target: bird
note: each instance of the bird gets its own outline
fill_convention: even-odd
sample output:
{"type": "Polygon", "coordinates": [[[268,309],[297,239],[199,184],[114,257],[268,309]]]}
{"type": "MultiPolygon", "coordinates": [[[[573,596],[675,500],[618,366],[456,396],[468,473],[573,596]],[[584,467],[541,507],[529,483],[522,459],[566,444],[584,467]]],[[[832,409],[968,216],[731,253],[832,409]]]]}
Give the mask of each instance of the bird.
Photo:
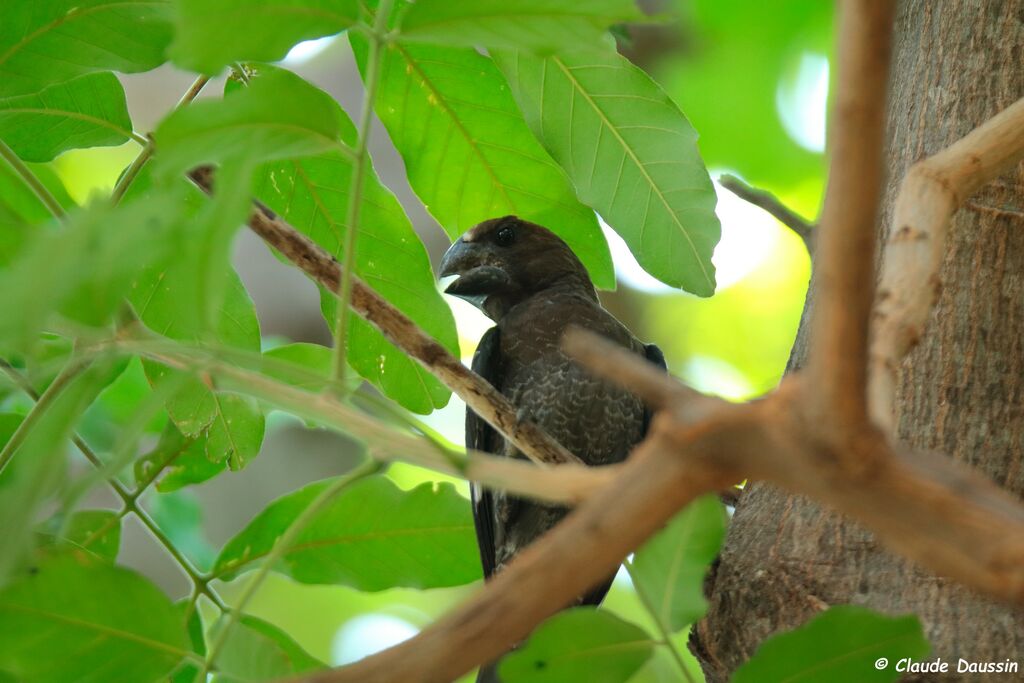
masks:
{"type": "MultiPolygon", "coordinates": [[[[518,419],[536,424],[590,467],[621,462],[645,436],[652,416],[641,400],[624,389],[593,375],[565,354],[559,342],[570,325],[596,333],[666,370],[665,356],[655,344],[644,344],[602,306],[586,268],[564,240],[543,226],[510,215],[484,221],[463,234],[445,253],[439,267],[440,278],[457,276],[444,292],[472,303],[496,324],[482,335],[472,360],[472,369],[489,382],[515,406],[518,419]]],[[[522,549],[553,527],[570,512],[567,507],[545,504],[471,484],[471,503],[484,577],[488,581],[522,549]]],[[[468,407],[465,419],[465,447],[499,456],[526,458],[518,449],[468,407]]],[[[613,575],[577,599],[577,605],[599,605],[611,586],[613,575]]],[[[477,683],[497,683],[497,661],[481,667],[477,683]]]]}

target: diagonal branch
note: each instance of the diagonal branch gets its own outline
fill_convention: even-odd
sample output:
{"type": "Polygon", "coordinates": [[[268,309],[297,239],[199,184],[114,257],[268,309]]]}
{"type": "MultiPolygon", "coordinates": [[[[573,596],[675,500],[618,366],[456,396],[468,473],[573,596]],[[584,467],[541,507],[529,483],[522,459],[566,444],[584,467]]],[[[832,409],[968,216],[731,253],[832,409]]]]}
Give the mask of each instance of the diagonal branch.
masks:
{"type": "Polygon", "coordinates": [[[945,240],[952,215],[977,189],[1024,160],[1024,102],[1023,98],[944,150],[914,165],[904,179],[895,203],[892,227],[885,247],[882,274],[875,305],[870,353],[870,372],[868,389],[871,417],[888,432],[892,430],[894,417],[893,406],[896,378],[900,361],[918,342],[929,314],[937,299],[940,282],[938,272],[945,250],[945,240]]]}
{"type": "MultiPolygon", "coordinates": [[[[469,407],[513,443],[532,460],[541,464],[572,463],[581,464],[580,460],[531,422],[518,420],[514,406],[490,384],[466,367],[439,343],[421,330],[415,323],[353,273],[351,303],[354,311],[380,330],[386,338],[420,363],[464,400],[469,407]]],[[[332,255],[279,217],[262,203],[255,202],[247,224],[258,235],[328,291],[336,293],[339,289],[340,266],[332,255]]],[[[209,166],[190,172],[190,178],[207,193],[212,191],[213,173],[209,166]]]]}
{"type": "MultiPolygon", "coordinates": [[[[894,2],[883,1],[849,0],[840,3],[837,92],[830,122],[832,162],[819,231],[816,258],[818,276],[816,305],[811,322],[811,348],[807,369],[809,384],[815,388],[813,399],[807,402],[806,409],[821,432],[835,434],[858,428],[866,422],[865,382],[867,361],[867,332],[873,292],[875,229],[883,176],[883,143],[885,108],[894,2]]],[[[853,469],[865,464],[851,463],[853,469]]]]}

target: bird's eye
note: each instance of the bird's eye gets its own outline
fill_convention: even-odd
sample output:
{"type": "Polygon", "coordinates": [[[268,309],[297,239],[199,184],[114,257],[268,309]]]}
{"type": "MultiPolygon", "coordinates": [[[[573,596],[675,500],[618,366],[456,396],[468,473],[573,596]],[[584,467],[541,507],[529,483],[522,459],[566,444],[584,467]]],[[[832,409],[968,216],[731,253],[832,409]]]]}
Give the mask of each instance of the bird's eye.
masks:
{"type": "Polygon", "coordinates": [[[507,226],[503,226],[495,233],[495,240],[496,244],[503,247],[511,245],[515,240],[516,236],[514,228],[507,226]]]}

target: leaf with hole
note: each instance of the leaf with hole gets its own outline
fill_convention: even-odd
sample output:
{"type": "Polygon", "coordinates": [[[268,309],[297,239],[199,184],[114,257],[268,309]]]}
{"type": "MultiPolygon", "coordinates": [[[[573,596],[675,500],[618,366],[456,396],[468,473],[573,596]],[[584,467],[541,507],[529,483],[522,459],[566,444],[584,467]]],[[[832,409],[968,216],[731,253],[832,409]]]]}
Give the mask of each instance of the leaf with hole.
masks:
{"type": "MultiPolygon", "coordinates": [[[[451,485],[426,483],[404,492],[384,476],[375,476],[352,483],[324,508],[299,535],[291,549],[287,551],[274,569],[302,583],[347,585],[362,591],[378,591],[396,587],[425,588],[461,585],[481,578],[469,504],[451,485]]],[[[216,561],[213,573],[222,580],[230,580],[255,567],[270,553],[274,544],[302,512],[333,480],[322,480],[280,498],[270,504],[224,547],[216,561]]]]}
{"type": "Polygon", "coordinates": [[[534,133],[571,179],[581,200],[599,212],[622,237],[645,270],[667,284],[703,296],[710,296],[716,287],[711,255],[720,236],[720,224],[715,212],[716,194],[697,147],[697,134],[677,107],[650,77],[612,49],[538,57],[522,51],[492,51],[534,133]]]}

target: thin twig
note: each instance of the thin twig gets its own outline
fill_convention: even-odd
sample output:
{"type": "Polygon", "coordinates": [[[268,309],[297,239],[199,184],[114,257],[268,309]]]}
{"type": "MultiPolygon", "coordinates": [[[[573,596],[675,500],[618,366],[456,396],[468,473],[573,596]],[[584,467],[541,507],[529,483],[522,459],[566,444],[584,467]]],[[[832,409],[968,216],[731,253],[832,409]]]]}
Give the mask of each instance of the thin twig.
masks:
{"type": "Polygon", "coordinates": [[[369,41],[364,93],[352,167],[346,216],[346,231],[336,315],[332,376],[335,380],[335,390],[343,390],[347,368],[347,356],[348,338],[351,314],[350,306],[353,284],[352,280],[355,270],[361,202],[368,162],[368,147],[373,121],[373,114],[380,78],[379,72],[383,42],[393,0],[381,0],[377,8],[372,31],[369,41]]]}
{"type": "Polygon", "coordinates": [[[0,139],[0,155],[30,189],[39,200],[42,205],[58,220],[64,220],[65,212],[62,206],[39,179],[25,164],[4,141],[0,139]]]}
{"type": "Polygon", "coordinates": [[[730,174],[723,174],[718,179],[719,184],[743,200],[762,209],[792,230],[804,243],[810,253],[812,250],[815,225],[801,217],[784,204],[773,194],[765,190],[754,188],[737,177],[730,174]]]}
{"type": "Polygon", "coordinates": [[[882,273],[874,309],[868,390],[871,418],[888,432],[893,430],[895,385],[900,362],[919,340],[940,288],[939,269],[945,253],[946,236],[952,215],[975,191],[1024,159],[1024,102],[1022,98],[944,150],[914,165],[904,179],[895,203],[892,226],[885,246],[882,273]]]}

